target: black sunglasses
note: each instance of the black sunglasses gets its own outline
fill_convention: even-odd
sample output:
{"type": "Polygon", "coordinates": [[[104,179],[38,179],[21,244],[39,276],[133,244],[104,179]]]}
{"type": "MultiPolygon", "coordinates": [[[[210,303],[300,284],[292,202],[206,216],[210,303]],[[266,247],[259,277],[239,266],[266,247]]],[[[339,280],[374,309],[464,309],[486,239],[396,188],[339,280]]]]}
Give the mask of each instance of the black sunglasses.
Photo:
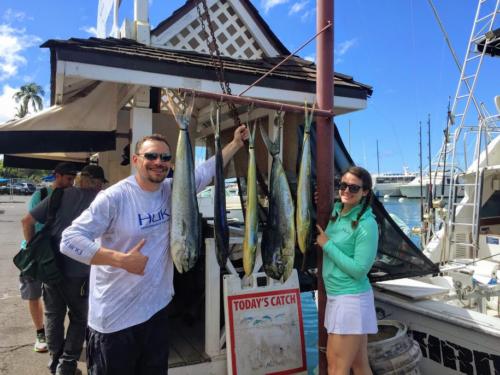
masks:
{"type": "Polygon", "coordinates": [[[138,156],[142,156],[146,159],[150,161],[154,161],[158,159],[159,157],[161,162],[167,162],[171,160],[172,156],[171,154],[167,153],[147,152],[143,154],[137,154],[138,156]]]}
{"type": "Polygon", "coordinates": [[[348,184],[344,182],[341,182],[339,185],[339,190],[343,191],[347,189],[348,188],[351,193],[358,193],[362,188],[361,186],[354,184],[348,184]]]}

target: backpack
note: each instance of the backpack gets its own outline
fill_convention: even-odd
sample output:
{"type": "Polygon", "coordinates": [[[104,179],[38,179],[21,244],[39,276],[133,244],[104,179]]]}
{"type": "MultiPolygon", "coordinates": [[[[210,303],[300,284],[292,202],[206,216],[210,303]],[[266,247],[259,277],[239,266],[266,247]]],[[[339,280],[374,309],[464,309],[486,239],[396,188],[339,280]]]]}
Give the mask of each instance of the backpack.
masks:
{"type": "Polygon", "coordinates": [[[57,188],[53,192],[49,199],[48,215],[46,223],[42,230],[36,233],[33,237],[27,244],[25,250],[21,250],[14,256],[13,261],[16,266],[21,272],[21,276],[27,276],[47,284],[54,284],[62,281],[62,274],[57,264],[56,255],[59,250],[54,248],[51,232],[51,228],[55,220],[57,211],[59,209],[63,196],[64,190],[57,188]]]}

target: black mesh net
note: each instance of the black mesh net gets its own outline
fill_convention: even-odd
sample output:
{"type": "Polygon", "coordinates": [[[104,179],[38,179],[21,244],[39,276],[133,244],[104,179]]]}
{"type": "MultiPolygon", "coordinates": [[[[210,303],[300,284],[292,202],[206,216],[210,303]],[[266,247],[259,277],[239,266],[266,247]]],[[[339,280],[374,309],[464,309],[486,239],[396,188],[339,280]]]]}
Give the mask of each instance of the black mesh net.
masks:
{"type": "MultiPolygon", "coordinates": [[[[378,254],[374,265],[369,274],[371,282],[416,276],[438,273],[438,266],[432,263],[408,237],[393,220],[380,201],[374,197],[372,208],[379,226],[380,236],[379,234],[378,254]]],[[[335,181],[337,182],[342,172],[351,166],[355,165],[343,143],[337,128],[335,125],[334,140],[334,153],[335,181]]],[[[313,182],[316,178],[315,162],[316,158],[316,133],[315,124],[313,124],[311,132],[311,145],[313,161],[312,165],[313,182]]],[[[316,263],[315,252],[311,251],[306,263],[308,267],[314,267],[316,263]]],[[[303,126],[298,126],[298,139],[302,139],[304,128],[303,126]]],[[[298,263],[301,262],[301,254],[298,254],[298,263]]],[[[297,160],[297,169],[300,162],[301,160],[297,160]]],[[[302,154],[300,148],[298,154],[302,154]]]]}

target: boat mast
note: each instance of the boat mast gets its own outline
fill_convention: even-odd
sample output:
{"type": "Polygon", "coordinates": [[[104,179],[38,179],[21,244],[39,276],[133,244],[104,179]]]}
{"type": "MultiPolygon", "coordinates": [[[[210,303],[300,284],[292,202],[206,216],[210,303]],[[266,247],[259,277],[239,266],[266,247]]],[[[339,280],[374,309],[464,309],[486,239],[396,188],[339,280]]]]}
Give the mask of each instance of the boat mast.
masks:
{"type": "MultiPolygon", "coordinates": [[[[316,38],[317,67],[316,74],[316,90],[318,109],[327,110],[333,109],[334,85],[333,68],[334,64],[333,55],[333,32],[334,0],[317,0],[317,9],[316,26],[317,30],[323,29],[329,22],[332,26],[316,38]]],[[[325,228],[329,220],[333,198],[333,169],[334,163],[333,118],[322,117],[316,119],[317,177],[318,202],[317,209],[317,221],[320,226],[325,228]]],[[[317,264],[318,304],[318,321],[323,322],[326,303],[326,295],[322,278],[323,250],[318,246],[316,248],[317,264]]],[[[318,325],[318,341],[319,375],[326,375],[327,371],[326,351],[327,333],[322,323],[318,325]]]]}
{"type": "Polygon", "coordinates": [[[379,158],[379,154],[378,139],[376,140],[376,144],[377,160],[377,174],[380,175],[379,158]]]}
{"type": "Polygon", "coordinates": [[[421,219],[421,223],[423,223],[424,217],[423,196],[423,176],[422,155],[422,130],[421,121],[419,121],[419,161],[420,181],[420,207],[421,219]]]}

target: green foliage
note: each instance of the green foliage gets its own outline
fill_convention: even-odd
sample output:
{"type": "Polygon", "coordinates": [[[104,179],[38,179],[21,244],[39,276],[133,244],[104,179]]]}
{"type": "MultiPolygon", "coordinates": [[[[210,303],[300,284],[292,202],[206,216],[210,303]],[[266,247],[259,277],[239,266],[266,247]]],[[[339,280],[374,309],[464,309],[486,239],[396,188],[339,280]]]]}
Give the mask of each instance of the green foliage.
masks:
{"type": "Polygon", "coordinates": [[[42,177],[47,175],[52,171],[34,169],[30,169],[14,168],[4,167],[3,160],[0,160],[0,177],[9,178],[14,178],[33,181],[40,182],[42,177]]]}
{"type": "Polygon", "coordinates": [[[18,110],[17,117],[23,117],[27,114],[30,103],[34,112],[40,111],[43,107],[43,101],[44,91],[42,87],[33,82],[22,86],[20,88],[13,96],[17,104],[21,102],[19,109],[18,110]]]}

